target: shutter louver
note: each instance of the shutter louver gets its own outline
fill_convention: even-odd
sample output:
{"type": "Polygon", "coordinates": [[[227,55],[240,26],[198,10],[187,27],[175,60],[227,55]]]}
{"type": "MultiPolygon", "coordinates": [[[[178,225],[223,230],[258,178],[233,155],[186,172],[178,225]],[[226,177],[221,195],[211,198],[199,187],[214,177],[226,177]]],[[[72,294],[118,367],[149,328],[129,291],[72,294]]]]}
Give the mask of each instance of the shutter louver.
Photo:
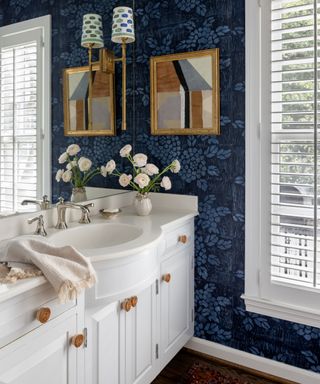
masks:
{"type": "Polygon", "coordinates": [[[275,281],[318,288],[320,283],[317,261],[318,248],[317,241],[318,176],[317,111],[318,106],[317,39],[317,0],[273,0],[271,15],[271,66],[272,70],[271,99],[272,103],[271,124],[271,182],[271,279],[275,281]]]}
{"type": "Polygon", "coordinates": [[[27,44],[1,48],[0,54],[0,108],[1,112],[0,119],[0,214],[10,213],[23,210],[20,202],[24,199],[35,199],[37,195],[37,105],[37,42],[31,42],[27,44]]]}

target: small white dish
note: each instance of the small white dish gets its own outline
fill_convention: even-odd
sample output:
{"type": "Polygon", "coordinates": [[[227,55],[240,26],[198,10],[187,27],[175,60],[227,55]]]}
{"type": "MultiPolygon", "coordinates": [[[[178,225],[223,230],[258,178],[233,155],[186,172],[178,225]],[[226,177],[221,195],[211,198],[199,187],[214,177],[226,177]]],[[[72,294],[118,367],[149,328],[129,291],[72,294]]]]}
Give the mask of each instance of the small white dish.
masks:
{"type": "Polygon", "coordinates": [[[121,211],[122,210],[117,208],[115,209],[103,209],[99,210],[100,214],[105,218],[107,219],[111,219],[117,216],[121,211]]]}

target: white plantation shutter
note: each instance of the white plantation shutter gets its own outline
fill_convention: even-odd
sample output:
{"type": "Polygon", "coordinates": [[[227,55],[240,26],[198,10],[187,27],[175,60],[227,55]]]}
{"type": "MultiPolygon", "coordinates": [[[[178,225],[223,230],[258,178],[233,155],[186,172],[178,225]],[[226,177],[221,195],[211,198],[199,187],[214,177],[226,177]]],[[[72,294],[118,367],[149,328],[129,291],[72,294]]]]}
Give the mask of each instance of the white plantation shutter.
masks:
{"type": "Polygon", "coordinates": [[[271,129],[272,133],[271,144],[271,280],[316,288],[320,287],[320,263],[318,241],[318,189],[318,137],[317,126],[319,98],[317,91],[318,78],[317,65],[317,0],[271,0],[271,129]]]}
{"type": "Polygon", "coordinates": [[[33,27],[23,30],[23,23],[17,24],[19,31],[14,31],[14,25],[9,27],[13,33],[2,34],[0,29],[0,215],[20,211],[30,208],[21,206],[22,199],[36,199],[49,192],[49,188],[45,186],[45,171],[48,175],[50,164],[44,164],[49,155],[48,147],[44,144],[44,140],[49,135],[48,128],[48,116],[45,116],[44,92],[44,86],[46,82],[44,77],[45,71],[43,35],[43,28],[36,26],[37,22],[31,21],[33,27]]]}
{"type": "Polygon", "coordinates": [[[246,173],[245,292],[243,298],[248,311],[318,327],[320,316],[319,290],[320,286],[320,238],[319,234],[320,206],[320,161],[319,157],[320,139],[318,130],[320,86],[319,60],[320,56],[318,37],[320,29],[320,0],[246,0],[246,173]]]}

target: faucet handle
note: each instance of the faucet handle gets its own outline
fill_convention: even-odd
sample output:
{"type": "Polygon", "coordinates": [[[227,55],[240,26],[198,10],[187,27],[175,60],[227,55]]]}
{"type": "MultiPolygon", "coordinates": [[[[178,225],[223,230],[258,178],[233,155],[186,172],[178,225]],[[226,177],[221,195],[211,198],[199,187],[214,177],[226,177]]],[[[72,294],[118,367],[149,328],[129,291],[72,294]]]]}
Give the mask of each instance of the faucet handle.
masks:
{"type": "Polygon", "coordinates": [[[89,210],[89,208],[94,207],[94,203],[90,203],[82,205],[89,210]]]}
{"type": "Polygon", "coordinates": [[[94,203],[87,203],[89,204],[85,204],[82,206],[86,209],[82,209],[82,213],[81,217],[79,221],[80,224],[89,224],[91,221],[89,215],[90,211],[89,209],[90,207],[94,207],[94,203]]]}
{"type": "Polygon", "coordinates": [[[33,218],[28,219],[28,224],[32,224],[33,222],[37,222],[37,226],[35,231],[34,234],[36,235],[47,236],[47,233],[44,227],[44,222],[43,215],[40,215],[33,218]]]}
{"type": "Polygon", "coordinates": [[[61,195],[58,199],[58,204],[61,203],[61,204],[64,203],[64,199],[61,195]]]}
{"type": "Polygon", "coordinates": [[[42,200],[40,202],[40,207],[42,210],[46,210],[50,208],[50,200],[48,199],[48,195],[43,195],[42,200]]]}
{"type": "Polygon", "coordinates": [[[34,222],[38,221],[40,223],[44,224],[43,216],[41,213],[41,215],[31,218],[28,219],[28,224],[32,224],[34,222]]]}

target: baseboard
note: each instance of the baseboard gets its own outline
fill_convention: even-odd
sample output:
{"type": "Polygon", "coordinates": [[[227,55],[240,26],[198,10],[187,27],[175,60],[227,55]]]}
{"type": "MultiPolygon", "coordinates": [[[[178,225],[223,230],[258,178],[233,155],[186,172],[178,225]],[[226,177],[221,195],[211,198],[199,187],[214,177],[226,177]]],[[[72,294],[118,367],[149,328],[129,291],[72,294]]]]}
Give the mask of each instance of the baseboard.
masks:
{"type": "Polygon", "coordinates": [[[320,380],[320,374],[292,366],[269,359],[238,350],[213,342],[194,337],[185,345],[185,347],[198,352],[242,366],[287,380],[303,384],[319,384],[320,380]]]}

